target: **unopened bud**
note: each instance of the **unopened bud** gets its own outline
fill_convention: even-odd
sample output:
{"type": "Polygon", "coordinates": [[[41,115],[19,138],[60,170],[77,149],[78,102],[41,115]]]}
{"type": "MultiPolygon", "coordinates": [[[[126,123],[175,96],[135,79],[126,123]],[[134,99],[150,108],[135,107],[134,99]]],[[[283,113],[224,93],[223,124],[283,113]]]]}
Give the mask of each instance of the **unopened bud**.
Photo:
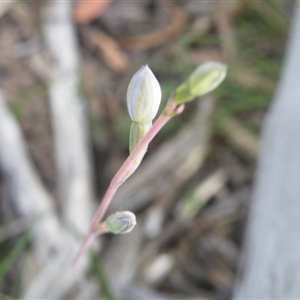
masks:
{"type": "Polygon", "coordinates": [[[227,66],[221,63],[215,62],[207,62],[197,67],[187,80],[178,87],[175,93],[175,98],[174,100],[177,105],[188,102],[192,100],[196,97],[202,96],[212,91],[219,86],[226,76],[227,70],[227,66]]]}
{"type": "Polygon", "coordinates": [[[161,100],[161,91],[159,83],[150,68],[146,65],[141,67],[135,74],[132,78],[129,84],[127,92],[127,103],[129,114],[132,120],[139,123],[148,123],[152,121],[155,117],[159,108],[161,100]]]}
{"type": "Polygon", "coordinates": [[[105,221],[107,229],[112,233],[115,234],[125,234],[131,232],[134,227],[135,227],[136,223],[136,218],[134,214],[132,212],[128,211],[123,211],[121,212],[117,212],[109,216],[105,221]]]}
{"type": "MultiPolygon", "coordinates": [[[[152,122],[146,123],[142,123],[132,122],[132,124],[130,130],[130,138],[129,145],[130,153],[133,151],[136,146],[149,130],[151,128],[152,124],[152,122]]],[[[145,151],[147,148],[146,146],[146,148],[145,151]]]]}

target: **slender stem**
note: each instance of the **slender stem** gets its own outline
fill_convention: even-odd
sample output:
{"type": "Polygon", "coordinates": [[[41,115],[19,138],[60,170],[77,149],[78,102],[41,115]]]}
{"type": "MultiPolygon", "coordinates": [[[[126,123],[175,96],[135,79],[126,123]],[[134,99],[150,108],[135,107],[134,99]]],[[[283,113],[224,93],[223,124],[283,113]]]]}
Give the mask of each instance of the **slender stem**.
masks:
{"type": "Polygon", "coordinates": [[[131,153],[116,174],[113,178],[98,208],[91,224],[90,230],[84,240],[74,261],[74,265],[76,265],[82,255],[86,252],[93,240],[95,236],[94,230],[97,225],[102,219],[105,213],[111,202],[114,195],[123,182],[127,179],[127,175],[133,166],[136,160],[141,154],[148,145],[161,129],[173,116],[178,114],[183,111],[183,105],[178,108],[174,105],[172,97],[169,101],[165,110],[159,117],[147,133],[131,153]],[[172,110],[173,114],[169,112],[172,110]]]}
{"type": "Polygon", "coordinates": [[[100,223],[99,223],[95,229],[95,234],[99,235],[104,234],[110,232],[110,230],[109,230],[105,221],[104,221],[100,223]]]}
{"type": "Polygon", "coordinates": [[[73,262],[73,266],[75,267],[78,263],[80,259],[88,249],[95,238],[96,236],[96,234],[90,231],[86,236],[82,244],[81,245],[79,250],[73,262]]]}

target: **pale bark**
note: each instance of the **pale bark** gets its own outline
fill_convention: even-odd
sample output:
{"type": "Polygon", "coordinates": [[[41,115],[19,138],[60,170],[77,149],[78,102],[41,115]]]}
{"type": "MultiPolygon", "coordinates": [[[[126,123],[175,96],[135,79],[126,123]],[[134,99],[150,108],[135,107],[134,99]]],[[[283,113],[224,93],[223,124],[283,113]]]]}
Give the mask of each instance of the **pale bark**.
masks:
{"type": "Polygon", "coordinates": [[[287,53],[282,75],[275,98],[267,117],[262,136],[262,150],[258,168],[253,200],[251,208],[245,246],[243,263],[240,281],[236,283],[234,299],[300,299],[300,179],[300,86],[299,82],[300,74],[300,62],[299,58],[300,48],[300,3],[296,1],[294,21],[287,49],[287,53]]]}

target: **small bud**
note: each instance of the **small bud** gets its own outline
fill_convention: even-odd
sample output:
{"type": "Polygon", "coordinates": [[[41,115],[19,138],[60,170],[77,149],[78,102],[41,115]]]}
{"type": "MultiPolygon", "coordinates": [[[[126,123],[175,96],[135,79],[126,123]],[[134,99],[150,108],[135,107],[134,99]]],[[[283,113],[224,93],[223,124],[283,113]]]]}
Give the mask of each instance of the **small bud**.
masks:
{"type": "Polygon", "coordinates": [[[134,227],[135,227],[136,223],[136,218],[134,214],[132,212],[128,211],[123,211],[121,212],[117,212],[109,216],[105,221],[107,229],[112,233],[115,234],[123,234],[131,232],[134,227]]]}
{"type": "Polygon", "coordinates": [[[155,117],[157,113],[161,100],[161,91],[160,86],[156,78],[148,66],[147,65],[141,67],[135,74],[132,78],[129,84],[127,92],[127,103],[129,114],[132,120],[139,123],[148,123],[152,121],[155,117]]]}
{"type": "MultiPolygon", "coordinates": [[[[136,146],[149,130],[151,128],[152,124],[152,122],[146,123],[142,123],[132,122],[132,124],[130,130],[130,138],[129,145],[130,153],[133,151],[136,146]]],[[[146,146],[146,148],[145,151],[147,148],[146,146]]]]}
{"type": "Polygon", "coordinates": [[[191,74],[189,78],[178,87],[175,93],[175,98],[174,100],[177,105],[188,102],[192,100],[196,97],[202,96],[212,91],[219,86],[221,82],[225,79],[227,71],[227,66],[221,63],[215,62],[207,62],[197,67],[197,69],[191,74]]]}

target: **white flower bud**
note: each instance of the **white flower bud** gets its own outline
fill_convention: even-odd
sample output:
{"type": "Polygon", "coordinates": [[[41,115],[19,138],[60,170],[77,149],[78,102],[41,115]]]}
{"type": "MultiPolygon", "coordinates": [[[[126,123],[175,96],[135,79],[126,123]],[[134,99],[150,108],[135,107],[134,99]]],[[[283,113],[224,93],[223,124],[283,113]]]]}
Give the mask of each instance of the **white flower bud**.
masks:
{"type": "Polygon", "coordinates": [[[161,100],[161,91],[159,83],[154,75],[147,65],[141,67],[135,74],[132,78],[129,84],[127,92],[127,103],[129,114],[132,120],[139,123],[148,123],[152,121],[155,117],[159,108],[161,100]]]}
{"type": "Polygon", "coordinates": [[[132,212],[128,211],[123,211],[121,212],[117,212],[109,216],[105,221],[108,231],[114,234],[123,234],[131,232],[134,227],[135,227],[136,223],[136,218],[134,214],[132,212]]]}
{"type": "Polygon", "coordinates": [[[195,97],[199,97],[204,95],[212,91],[221,84],[221,82],[225,79],[227,71],[227,66],[221,63],[215,62],[207,62],[197,67],[197,68],[190,76],[187,80],[178,87],[175,94],[175,100],[174,100],[177,105],[193,100],[195,97]]]}

